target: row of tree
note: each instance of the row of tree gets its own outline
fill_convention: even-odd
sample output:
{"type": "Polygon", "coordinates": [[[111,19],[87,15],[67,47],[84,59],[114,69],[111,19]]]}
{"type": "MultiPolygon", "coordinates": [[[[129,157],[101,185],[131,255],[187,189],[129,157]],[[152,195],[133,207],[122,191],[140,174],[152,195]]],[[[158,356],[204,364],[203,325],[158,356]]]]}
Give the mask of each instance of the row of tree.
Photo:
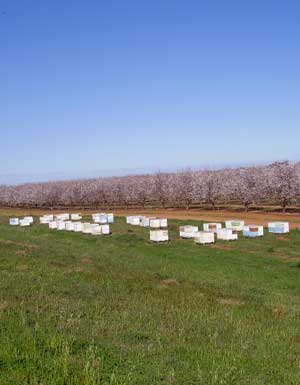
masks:
{"type": "Polygon", "coordinates": [[[14,186],[0,186],[0,205],[6,207],[58,208],[63,207],[90,207],[107,209],[116,207],[121,208],[138,207],[183,207],[187,209],[204,205],[210,205],[213,209],[219,204],[242,204],[246,211],[252,204],[273,204],[280,205],[284,212],[289,204],[297,205],[300,201],[300,163],[292,163],[287,162],[276,162],[266,166],[230,168],[218,170],[186,170],[173,173],[166,173],[160,172],[153,174],[118,177],[76,180],[42,183],[33,183],[14,186]]]}

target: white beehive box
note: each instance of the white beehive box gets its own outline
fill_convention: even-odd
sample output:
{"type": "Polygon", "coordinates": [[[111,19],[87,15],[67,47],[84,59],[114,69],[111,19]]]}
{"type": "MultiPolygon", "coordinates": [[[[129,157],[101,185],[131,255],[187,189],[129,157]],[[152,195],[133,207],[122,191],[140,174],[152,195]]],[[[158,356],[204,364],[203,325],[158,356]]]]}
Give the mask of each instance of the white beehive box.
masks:
{"type": "Polygon", "coordinates": [[[99,219],[99,223],[102,224],[107,224],[108,222],[108,218],[107,214],[103,213],[102,212],[99,219]]]}
{"type": "Polygon", "coordinates": [[[55,217],[56,220],[59,221],[68,221],[70,218],[70,214],[68,213],[64,213],[62,214],[57,214],[55,217]]]}
{"type": "Polygon", "coordinates": [[[32,216],[26,216],[22,219],[25,221],[28,221],[31,225],[34,221],[34,220],[32,216]]]}
{"type": "Polygon", "coordinates": [[[140,218],[140,226],[143,227],[150,227],[150,221],[157,218],[152,217],[148,217],[144,216],[140,218]]]}
{"type": "Polygon", "coordinates": [[[268,229],[270,233],[281,234],[289,233],[289,223],[287,222],[272,222],[268,223],[268,229]]]}
{"type": "Polygon", "coordinates": [[[227,220],[229,221],[225,221],[225,227],[228,229],[232,229],[236,231],[243,231],[243,229],[245,225],[245,221],[241,220],[227,220]]]}
{"type": "Polygon", "coordinates": [[[167,228],[168,226],[168,220],[165,218],[161,219],[160,220],[160,227],[163,228],[167,228]]]}
{"type": "Polygon", "coordinates": [[[49,222],[49,220],[45,217],[43,216],[39,218],[40,225],[41,224],[48,224],[49,222]]]}
{"type": "Polygon", "coordinates": [[[19,218],[10,218],[9,220],[9,224],[13,226],[18,226],[19,224],[19,218]]]}
{"type": "Polygon", "coordinates": [[[220,223],[204,223],[203,226],[203,230],[206,232],[211,232],[218,233],[216,232],[222,228],[222,224],[220,223]]]}
{"type": "Polygon", "coordinates": [[[57,230],[65,230],[66,228],[66,223],[63,221],[57,221],[57,230]]]}
{"type": "Polygon", "coordinates": [[[127,217],[126,221],[127,223],[135,226],[139,226],[140,224],[140,222],[141,216],[129,216],[131,217],[127,217]]]}
{"type": "Polygon", "coordinates": [[[74,222],[66,222],[66,230],[69,231],[74,231],[74,222]]]}
{"type": "Polygon", "coordinates": [[[90,234],[95,235],[101,235],[102,233],[101,226],[98,224],[92,224],[90,227],[90,234]]]}
{"type": "Polygon", "coordinates": [[[108,221],[107,214],[103,213],[99,214],[95,215],[94,214],[93,219],[95,223],[104,224],[108,223],[108,221]]]}
{"type": "Polygon", "coordinates": [[[264,234],[264,230],[263,226],[257,225],[247,225],[249,226],[244,226],[243,231],[243,235],[246,237],[254,238],[258,237],[262,237],[264,234]]]}
{"type": "Polygon", "coordinates": [[[131,220],[132,216],[127,216],[126,219],[126,224],[131,224],[131,220]]]}
{"type": "Polygon", "coordinates": [[[150,218],[146,217],[147,216],[143,216],[140,219],[140,223],[138,224],[142,227],[149,227],[150,222],[150,218]]]}
{"type": "Polygon", "coordinates": [[[75,222],[74,225],[74,232],[81,232],[83,229],[83,224],[80,222],[75,222]]]}
{"type": "Polygon", "coordinates": [[[181,238],[194,238],[195,234],[199,232],[198,226],[193,226],[188,225],[184,226],[181,226],[179,229],[179,234],[181,238]]]}
{"type": "Polygon", "coordinates": [[[238,234],[231,229],[219,229],[217,233],[217,238],[218,240],[222,240],[233,241],[238,239],[238,234]]]}
{"type": "Polygon", "coordinates": [[[23,227],[31,226],[31,223],[33,223],[28,220],[24,218],[19,220],[19,224],[22,228],[23,227]]]}
{"type": "Polygon", "coordinates": [[[110,228],[109,224],[105,224],[100,226],[101,228],[101,233],[104,235],[109,235],[110,233],[110,228]]]}
{"type": "Polygon", "coordinates": [[[82,223],[82,232],[86,234],[87,234],[91,233],[91,228],[92,224],[88,223],[82,223]]]}
{"type": "Polygon", "coordinates": [[[96,213],[92,214],[92,216],[93,222],[95,218],[101,215],[100,213],[96,213]]]}
{"type": "Polygon", "coordinates": [[[156,218],[152,219],[151,218],[149,225],[151,228],[160,228],[160,219],[156,218]]]}
{"type": "Polygon", "coordinates": [[[57,229],[57,221],[52,221],[50,223],[49,221],[48,227],[49,225],[49,229],[57,229]]]}
{"type": "Polygon", "coordinates": [[[93,217],[92,218],[94,223],[99,223],[100,221],[100,214],[98,215],[93,215],[93,217]]]}
{"type": "Polygon", "coordinates": [[[49,224],[52,220],[53,222],[53,215],[45,215],[41,217],[40,216],[39,220],[41,224],[49,224]]]}
{"type": "Polygon", "coordinates": [[[114,214],[112,213],[108,213],[107,216],[107,223],[110,224],[114,223],[114,214]]]}
{"type": "Polygon", "coordinates": [[[79,213],[72,213],[71,216],[71,220],[74,221],[81,220],[82,218],[81,214],[79,213]]]}
{"type": "Polygon", "coordinates": [[[200,231],[196,234],[195,233],[194,242],[197,244],[211,244],[215,242],[215,236],[214,232],[210,232],[200,231]]]}
{"type": "Polygon", "coordinates": [[[150,241],[157,242],[164,242],[169,241],[168,230],[151,230],[150,233],[150,241]]]}

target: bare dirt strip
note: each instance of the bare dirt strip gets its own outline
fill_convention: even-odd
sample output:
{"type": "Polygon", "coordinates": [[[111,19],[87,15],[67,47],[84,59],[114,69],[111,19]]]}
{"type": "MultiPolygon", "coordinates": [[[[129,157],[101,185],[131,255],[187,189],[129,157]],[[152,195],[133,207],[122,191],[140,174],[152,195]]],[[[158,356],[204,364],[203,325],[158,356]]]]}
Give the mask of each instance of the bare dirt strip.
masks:
{"type": "MultiPolygon", "coordinates": [[[[251,211],[247,213],[227,210],[188,210],[162,209],[146,210],[138,209],[136,210],[105,210],[108,212],[114,212],[117,216],[136,215],[142,215],[172,219],[189,220],[198,220],[214,222],[218,222],[233,219],[242,219],[249,224],[261,224],[267,227],[267,223],[271,221],[288,221],[291,228],[300,228],[300,214],[294,214],[268,213],[251,211]]],[[[76,212],[80,212],[85,215],[89,215],[89,214],[103,211],[98,209],[90,210],[82,210],[78,209],[70,210],[57,210],[53,211],[36,209],[0,209],[0,215],[18,216],[33,215],[37,216],[49,213],[76,212]]]]}

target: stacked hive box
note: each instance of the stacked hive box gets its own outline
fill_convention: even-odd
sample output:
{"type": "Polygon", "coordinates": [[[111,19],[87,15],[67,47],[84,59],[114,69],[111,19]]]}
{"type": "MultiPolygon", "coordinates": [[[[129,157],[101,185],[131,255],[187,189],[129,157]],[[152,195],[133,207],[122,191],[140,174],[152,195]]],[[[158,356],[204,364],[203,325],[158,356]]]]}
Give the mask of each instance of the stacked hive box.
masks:
{"type": "Polygon", "coordinates": [[[82,217],[80,213],[74,213],[72,214],[71,215],[71,220],[77,221],[82,219],[82,217]]]}
{"type": "Polygon", "coordinates": [[[140,225],[140,221],[142,217],[143,216],[130,216],[126,217],[126,223],[129,224],[136,226],[139,226],[140,225]]]}
{"type": "Polygon", "coordinates": [[[74,222],[66,222],[65,230],[66,229],[68,231],[74,231],[74,222]]]}
{"type": "Polygon", "coordinates": [[[49,224],[52,220],[53,222],[53,215],[45,215],[41,217],[40,216],[39,220],[41,224],[49,224]]]}
{"type": "Polygon", "coordinates": [[[194,238],[195,234],[199,232],[198,226],[192,226],[186,225],[188,226],[181,226],[179,229],[179,234],[181,238],[186,238],[184,239],[190,238],[194,238]]]}
{"type": "Polygon", "coordinates": [[[31,226],[31,224],[32,222],[24,218],[25,219],[20,219],[19,221],[19,225],[22,227],[26,227],[31,226]]]}
{"type": "Polygon", "coordinates": [[[243,231],[244,225],[245,227],[245,222],[242,220],[227,220],[229,221],[225,221],[225,226],[227,229],[231,229],[237,231],[243,231]]]}
{"type": "Polygon", "coordinates": [[[56,222],[57,224],[57,230],[65,230],[66,228],[66,222],[62,221],[58,221],[56,222]]]}
{"type": "Polygon", "coordinates": [[[220,240],[226,240],[230,241],[237,240],[238,238],[238,234],[236,233],[231,229],[219,229],[217,233],[217,239],[220,240]]]}
{"type": "Polygon", "coordinates": [[[58,214],[55,216],[55,220],[58,221],[68,221],[70,218],[70,214],[68,213],[64,213],[62,214],[58,214]]]}
{"type": "Polygon", "coordinates": [[[152,228],[164,228],[168,227],[168,223],[167,219],[163,218],[165,219],[151,218],[149,222],[149,226],[152,228]]]}
{"type": "Polygon", "coordinates": [[[108,213],[107,216],[107,223],[110,224],[114,223],[114,214],[112,213],[108,213]]]}
{"type": "Polygon", "coordinates": [[[150,241],[155,242],[164,242],[169,241],[168,230],[158,229],[160,230],[151,230],[150,233],[150,241]]]}
{"type": "Polygon", "coordinates": [[[264,231],[263,226],[255,225],[247,225],[249,226],[244,226],[243,231],[243,235],[246,237],[254,238],[258,237],[262,237],[264,235],[264,231]]]}
{"type": "Polygon", "coordinates": [[[81,232],[83,229],[83,224],[80,222],[75,222],[74,225],[74,232],[81,232]]]}
{"type": "Polygon", "coordinates": [[[19,224],[19,218],[10,218],[9,220],[9,224],[13,226],[18,226],[19,224]]]}
{"type": "Polygon", "coordinates": [[[289,233],[289,223],[287,222],[272,222],[268,223],[268,228],[270,233],[281,234],[289,233]]]}
{"type": "Polygon", "coordinates": [[[203,230],[206,232],[211,232],[218,233],[216,232],[222,228],[222,224],[220,223],[204,223],[203,226],[203,230]]]}
{"type": "Polygon", "coordinates": [[[105,235],[109,235],[110,233],[110,228],[109,224],[105,224],[100,226],[101,228],[101,234],[105,235]]]}
{"type": "Polygon", "coordinates": [[[210,244],[215,242],[215,236],[214,232],[199,231],[199,232],[195,234],[194,238],[194,242],[197,244],[210,244]]]}
{"type": "Polygon", "coordinates": [[[51,222],[50,222],[48,226],[49,226],[49,229],[57,229],[57,221],[53,221],[51,222]]]}
{"type": "Polygon", "coordinates": [[[157,242],[164,242],[169,241],[169,239],[168,230],[164,229],[168,226],[168,222],[167,219],[159,219],[153,218],[149,220],[149,224],[150,228],[154,228],[157,230],[150,230],[150,241],[157,242]]]}

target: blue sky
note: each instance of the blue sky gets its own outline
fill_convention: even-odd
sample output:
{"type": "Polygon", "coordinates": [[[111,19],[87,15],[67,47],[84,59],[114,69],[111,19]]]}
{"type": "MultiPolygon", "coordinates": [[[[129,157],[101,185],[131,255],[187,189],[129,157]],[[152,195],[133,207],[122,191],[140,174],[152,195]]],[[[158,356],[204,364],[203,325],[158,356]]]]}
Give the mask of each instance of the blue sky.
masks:
{"type": "Polygon", "coordinates": [[[296,1],[179,1],[175,0],[131,1],[57,1],[15,1],[1,0],[0,5],[0,182],[8,183],[18,180],[54,179],[59,176],[80,176],[160,169],[261,162],[277,159],[300,160],[300,3],[296,1]]]}

